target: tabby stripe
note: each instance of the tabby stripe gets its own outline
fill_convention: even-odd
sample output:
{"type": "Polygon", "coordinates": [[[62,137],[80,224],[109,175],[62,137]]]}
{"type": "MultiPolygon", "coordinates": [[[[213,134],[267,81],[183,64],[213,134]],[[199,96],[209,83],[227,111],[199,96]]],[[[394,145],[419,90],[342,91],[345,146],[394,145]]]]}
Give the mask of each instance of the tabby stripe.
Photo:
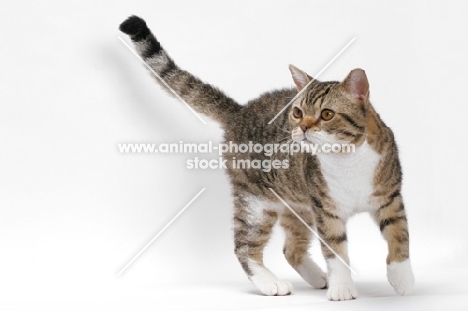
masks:
{"type": "Polygon", "coordinates": [[[341,243],[347,241],[347,237],[346,233],[342,234],[341,236],[337,236],[327,237],[326,240],[332,242],[337,243],[341,243]]]}
{"type": "MultiPolygon", "coordinates": [[[[235,234],[240,237],[247,236],[249,235],[249,230],[244,227],[243,228],[237,229],[235,229],[235,234]]],[[[248,227],[247,225],[246,227],[248,227]]]]}
{"type": "MultiPolygon", "coordinates": [[[[367,115],[366,105],[357,105],[361,108],[360,109],[364,116],[368,116],[367,115]]],[[[380,129],[380,126],[379,127],[380,129]]]]}
{"type": "Polygon", "coordinates": [[[320,177],[319,183],[314,180],[313,183],[313,184],[316,188],[320,197],[324,197],[328,196],[326,194],[321,188],[319,184],[320,183],[322,184],[326,182],[321,178],[320,177]]]}
{"type": "Polygon", "coordinates": [[[318,226],[317,230],[320,235],[320,236],[324,236],[325,234],[325,232],[319,227],[318,226]]]}
{"type": "Polygon", "coordinates": [[[351,143],[353,143],[357,145],[357,141],[358,143],[364,135],[362,134],[357,134],[354,139],[351,143]]]}
{"type": "Polygon", "coordinates": [[[409,241],[409,238],[407,234],[406,235],[398,236],[397,236],[396,240],[400,243],[405,243],[409,241]]]}
{"type": "Polygon", "coordinates": [[[165,68],[159,72],[159,75],[163,80],[165,76],[166,76],[172,71],[176,69],[177,69],[177,67],[174,62],[175,61],[169,60],[166,64],[165,68]]]}
{"type": "MultiPolygon", "coordinates": [[[[301,109],[302,108],[304,108],[308,105],[306,105],[307,101],[307,97],[303,98],[303,99],[300,104],[301,109]]],[[[304,113],[303,114],[304,116],[304,113]]]]}
{"type": "Polygon", "coordinates": [[[404,216],[400,216],[396,217],[392,217],[385,219],[380,222],[380,231],[383,231],[387,226],[395,223],[401,220],[406,220],[406,217],[404,216]]]}
{"type": "Polygon", "coordinates": [[[346,236],[346,232],[341,235],[331,236],[327,236],[326,232],[319,228],[317,228],[317,230],[321,237],[325,240],[330,243],[342,243],[348,240],[348,237],[346,236]]]}
{"type": "Polygon", "coordinates": [[[339,113],[340,116],[350,124],[357,129],[361,131],[364,130],[364,127],[357,124],[350,116],[345,113],[339,113]]]}
{"type": "MultiPolygon", "coordinates": [[[[395,177],[397,180],[391,184],[385,187],[388,189],[391,189],[396,187],[400,185],[401,185],[401,180],[402,182],[401,175],[399,175],[395,177]]],[[[387,192],[386,190],[377,190],[371,195],[378,197],[382,197],[386,196],[387,192]]]]}
{"type": "Polygon", "coordinates": [[[243,243],[240,239],[236,239],[234,242],[235,244],[235,248],[238,249],[245,245],[245,243],[243,243]]]}
{"type": "Polygon", "coordinates": [[[312,106],[315,106],[318,102],[319,99],[322,99],[321,103],[320,104],[320,109],[323,103],[323,98],[323,97],[328,94],[330,88],[329,85],[322,85],[320,90],[316,91],[310,102],[312,103],[312,106]]]}
{"type": "Polygon", "coordinates": [[[318,105],[319,109],[320,109],[321,105],[322,106],[324,99],[323,101],[323,96],[319,96],[315,101],[313,105],[314,106],[318,105]],[[319,104],[319,100],[320,101],[320,105],[317,104],[319,104]]]}
{"type": "Polygon", "coordinates": [[[337,133],[340,134],[342,134],[346,136],[355,137],[356,137],[356,135],[348,131],[344,130],[341,131],[337,133]]]}
{"type": "Polygon", "coordinates": [[[309,102],[309,99],[310,97],[313,93],[310,91],[309,90],[306,94],[305,98],[303,99],[305,99],[305,103],[309,102]]]}
{"type": "Polygon", "coordinates": [[[161,45],[154,36],[154,35],[150,33],[147,37],[146,42],[146,48],[144,52],[142,55],[144,59],[147,58],[151,57],[159,53],[162,49],[161,45]]]}
{"type": "MultiPolygon", "coordinates": [[[[323,225],[325,224],[324,219],[326,217],[334,219],[339,219],[339,217],[330,213],[325,211],[322,209],[321,211],[317,213],[317,215],[316,220],[319,225],[323,225]]],[[[320,226],[317,226],[318,229],[320,229],[320,226]]]]}
{"type": "Polygon", "coordinates": [[[258,235],[262,236],[269,233],[272,230],[267,229],[259,228],[256,230],[255,230],[257,234],[260,234],[258,235]]]}
{"type": "MultiPolygon", "coordinates": [[[[316,221],[318,225],[322,225],[324,224],[323,217],[319,214],[317,214],[316,221]]],[[[316,227],[319,228],[319,226],[316,227]]]]}
{"type": "Polygon", "coordinates": [[[341,234],[343,235],[337,236],[327,236],[326,232],[325,232],[319,227],[318,226],[317,230],[321,237],[328,242],[341,243],[345,241],[347,241],[347,237],[346,233],[341,234]]]}
{"type": "Polygon", "coordinates": [[[330,218],[336,219],[340,218],[339,217],[329,212],[324,209],[322,209],[321,212],[326,216],[330,218]]]}
{"type": "Polygon", "coordinates": [[[323,206],[319,199],[314,196],[311,196],[311,199],[317,208],[323,209],[323,206]]]}
{"type": "Polygon", "coordinates": [[[379,210],[381,210],[389,206],[394,202],[395,198],[401,196],[400,191],[401,190],[397,189],[389,196],[390,198],[388,202],[381,206],[380,206],[379,210]]]}
{"type": "MultiPolygon", "coordinates": [[[[322,98],[326,96],[334,85],[335,84],[329,84],[331,85],[327,85],[327,87],[324,92],[319,98],[322,98]]],[[[320,107],[321,109],[324,102],[323,98],[320,105],[320,107]]]]}
{"type": "Polygon", "coordinates": [[[259,242],[253,241],[249,241],[247,244],[248,247],[251,248],[258,248],[262,246],[264,244],[259,242]]]}
{"type": "Polygon", "coordinates": [[[317,228],[317,230],[321,237],[325,240],[330,243],[342,243],[348,240],[348,238],[346,235],[346,233],[341,234],[343,235],[328,236],[327,233],[320,228],[317,228]]]}
{"type": "Polygon", "coordinates": [[[321,93],[320,92],[322,87],[323,86],[319,85],[317,90],[314,89],[314,92],[310,92],[308,93],[313,95],[312,96],[310,100],[311,101],[307,101],[313,105],[311,106],[314,106],[321,93]]]}
{"type": "Polygon", "coordinates": [[[393,188],[400,185],[402,181],[402,179],[401,174],[400,174],[396,176],[396,181],[392,184],[388,187],[390,188],[393,188]]]}
{"type": "Polygon", "coordinates": [[[248,225],[245,220],[239,217],[240,216],[236,216],[234,217],[235,221],[237,221],[239,222],[243,225],[248,226],[248,225]]]}

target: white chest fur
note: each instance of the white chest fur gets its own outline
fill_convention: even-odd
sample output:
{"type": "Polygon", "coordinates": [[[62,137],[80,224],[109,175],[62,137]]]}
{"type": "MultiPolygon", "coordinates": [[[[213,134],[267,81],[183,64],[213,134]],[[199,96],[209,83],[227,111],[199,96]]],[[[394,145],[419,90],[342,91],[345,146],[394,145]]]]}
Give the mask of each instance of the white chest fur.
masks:
{"type": "Polygon", "coordinates": [[[380,155],[373,150],[365,141],[361,146],[357,147],[354,153],[349,154],[321,153],[317,154],[323,174],[328,186],[330,195],[337,205],[338,213],[342,218],[346,219],[356,213],[360,212],[369,211],[372,207],[370,202],[371,196],[374,191],[373,184],[375,170],[380,160],[380,155]]]}

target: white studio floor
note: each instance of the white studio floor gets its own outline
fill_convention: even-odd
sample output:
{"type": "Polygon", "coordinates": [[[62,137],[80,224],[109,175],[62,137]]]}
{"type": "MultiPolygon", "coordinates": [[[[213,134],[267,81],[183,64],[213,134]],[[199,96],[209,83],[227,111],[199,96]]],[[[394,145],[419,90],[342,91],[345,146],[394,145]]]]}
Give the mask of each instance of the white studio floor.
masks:
{"type": "Polygon", "coordinates": [[[326,300],[324,290],[314,290],[298,279],[293,281],[295,291],[291,296],[275,297],[260,296],[249,281],[241,282],[233,282],[172,285],[153,284],[137,285],[120,280],[112,284],[100,287],[95,284],[91,284],[86,288],[64,288],[57,284],[57,288],[38,288],[32,291],[26,284],[24,292],[9,292],[8,288],[2,291],[0,298],[0,310],[7,310],[132,310],[317,310],[468,310],[468,285],[466,281],[466,273],[459,273],[452,271],[455,282],[447,281],[451,278],[446,273],[441,282],[419,282],[411,296],[403,297],[396,295],[390,285],[386,282],[356,282],[359,295],[357,300],[342,302],[331,302],[326,300]]]}

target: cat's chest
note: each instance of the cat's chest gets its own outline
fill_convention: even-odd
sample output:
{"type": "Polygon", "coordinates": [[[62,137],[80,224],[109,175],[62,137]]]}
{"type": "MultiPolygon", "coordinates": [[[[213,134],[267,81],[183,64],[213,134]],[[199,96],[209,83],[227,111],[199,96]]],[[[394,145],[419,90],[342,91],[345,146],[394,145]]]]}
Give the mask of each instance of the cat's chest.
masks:
{"type": "Polygon", "coordinates": [[[370,199],[374,189],[373,182],[376,168],[380,160],[380,155],[376,152],[366,142],[358,147],[355,152],[347,155],[337,154],[319,154],[318,156],[322,173],[327,183],[329,194],[336,204],[338,209],[338,214],[342,217],[346,219],[356,213],[372,210],[370,199]]]}

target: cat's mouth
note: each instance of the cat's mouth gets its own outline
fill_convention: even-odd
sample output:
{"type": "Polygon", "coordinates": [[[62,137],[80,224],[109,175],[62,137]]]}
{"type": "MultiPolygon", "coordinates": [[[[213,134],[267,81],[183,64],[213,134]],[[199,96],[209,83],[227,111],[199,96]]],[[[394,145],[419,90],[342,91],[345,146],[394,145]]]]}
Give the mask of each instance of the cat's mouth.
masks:
{"type": "Polygon", "coordinates": [[[302,132],[302,130],[298,129],[300,130],[293,131],[292,136],[292,140],[298,142],[312,143],[316,143],[316,142],[321,139],[319,137],[315,137],[317,133],[302,132]]]}
{"type": "Polygon", "coordinates": [[[300,143],[303,142],[308,144],[312,144],[317,143],[317,140],[313,140],[312,138],[308,138],[304,135],[305,136],[297,138],[293,138],[293,141],[300,143]]]}

